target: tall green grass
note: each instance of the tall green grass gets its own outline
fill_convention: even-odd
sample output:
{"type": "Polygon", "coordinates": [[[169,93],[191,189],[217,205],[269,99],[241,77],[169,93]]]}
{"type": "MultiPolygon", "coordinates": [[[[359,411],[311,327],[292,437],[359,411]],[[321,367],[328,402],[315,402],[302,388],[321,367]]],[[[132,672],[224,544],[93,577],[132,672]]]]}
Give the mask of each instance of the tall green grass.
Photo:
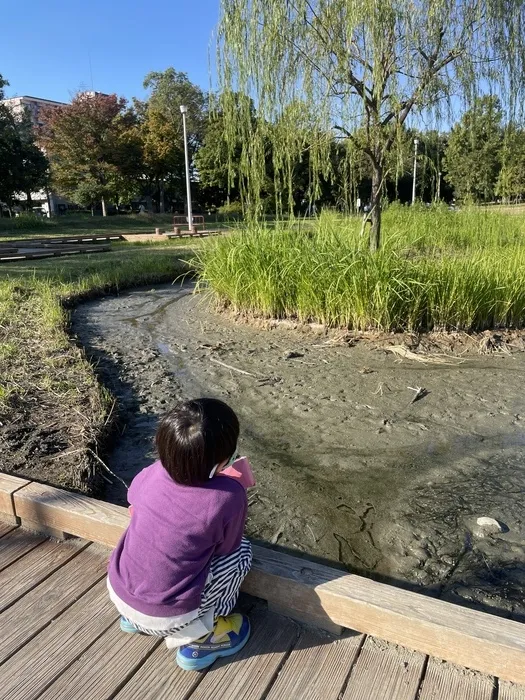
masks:
{"type": "Polygon", "coordinates": [[[454,329],[477,330],[501,327],[523,327],[525,323],[525,218],[481,209],[454,211],[439,207],[430,209],[393,206],[385,212],[383,223],[383,248],[375,255],[368,251],[367,235],[360,237],[360,219],[324,214],[312,225],[284,223],[274,227],[254,225],[232,236],[209,241],[197,254],[195,263],[202,281],[206,282],[219,300],[238,309],[269,317],[283,318],[287,317],[357,330],[411,330],[454,329]]]}

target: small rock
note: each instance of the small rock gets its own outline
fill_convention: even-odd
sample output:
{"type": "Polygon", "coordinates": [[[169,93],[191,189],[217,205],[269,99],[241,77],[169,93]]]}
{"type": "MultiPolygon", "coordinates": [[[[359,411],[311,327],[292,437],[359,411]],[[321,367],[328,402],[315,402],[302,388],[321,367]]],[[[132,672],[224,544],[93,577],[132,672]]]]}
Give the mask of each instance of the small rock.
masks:
{"type": "Polygon", "coordinates": [[[303,353],[296,351],[290,351],[285,354],[285,359],[294,359],[304,357],[304,353],[303,353]]]}
{"type": "Polygon", "coordinates": [[[478,537],[482,538],[488,535],[501,533],[508,530],[505,525],[490,517],[483,516],[476,519],[476,526],[473,531],[473,534],[478,537]]]}

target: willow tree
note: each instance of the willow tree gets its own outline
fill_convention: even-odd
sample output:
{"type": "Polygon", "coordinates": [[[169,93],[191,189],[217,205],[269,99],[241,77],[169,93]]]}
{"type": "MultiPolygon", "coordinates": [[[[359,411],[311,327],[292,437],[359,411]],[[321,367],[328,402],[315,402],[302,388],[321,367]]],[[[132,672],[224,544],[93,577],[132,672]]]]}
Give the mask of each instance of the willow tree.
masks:
{"type": "Polygon", "coordinates": [[[263,144],[268,134],[273,134],[276,178],[285,177],[289,162],[304,150],[304,125],[307,121],[317,137],[309,142],[313,198],[316,192],[319,173],[330,171],[330,143],[336,133],[349,141],[349,152],[362,151],[372,168],[372,224],[369,244],[374,251],[380,246],[381,202],[388,154],[394,149],[409,115],[453,108],[458,95],[468,103],[478,94],[492,89],[507,97],[507,104],[515,101],[525,77],[524,28],[525,0],[221,0],[218,61],[220,82],[226,96],[237,90],[253,97],[260,117],[254,130],[248,114],[227,101],[221,106],[227,116],[232,144],[241,140],[245,147],[243,162],[252,200],[257,198],[258,181],[262,173],[263,144]],[[265,126],[277,124],[281,127],[267,130],[265,126]],[[288,108],[304,105],[302,110],[288,108]],[[356,139],[355,132],[365,136],[356,139]],[[292,117],[299,119],[298,128],[292,117]]]}

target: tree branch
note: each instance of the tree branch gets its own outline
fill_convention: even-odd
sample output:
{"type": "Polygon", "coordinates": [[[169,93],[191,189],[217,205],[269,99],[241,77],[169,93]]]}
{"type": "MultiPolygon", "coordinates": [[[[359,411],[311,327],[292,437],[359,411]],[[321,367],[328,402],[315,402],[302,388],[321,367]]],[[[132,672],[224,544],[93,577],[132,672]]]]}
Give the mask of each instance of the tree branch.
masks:
{"type": "Polygon", "coordinates": [[[434,77],[445,67],[460,56],[463,51],[457,48],[451,51],[438,63],[435,62],[437,57],[433,54],[429,59],[429,64],[424,75],[421,76],[419,84],[411,97],[401,103],[397,110],[391,110],[381,123],[383,127],[388,125],[395,117],[399,125],[403,125],[411,110],[421,95],[434,77]]]}
{"type": "Polygon", "coordinates": [[[338,125],[334,125],[333,128],[339,131],[344,134],[344,136],[354,143],[354,145],[371,158],[374,163],[375,161],[375,156],[372,150],[368,147],[364,146],[358,142],[354,135],[344,127],[338,125]]]}

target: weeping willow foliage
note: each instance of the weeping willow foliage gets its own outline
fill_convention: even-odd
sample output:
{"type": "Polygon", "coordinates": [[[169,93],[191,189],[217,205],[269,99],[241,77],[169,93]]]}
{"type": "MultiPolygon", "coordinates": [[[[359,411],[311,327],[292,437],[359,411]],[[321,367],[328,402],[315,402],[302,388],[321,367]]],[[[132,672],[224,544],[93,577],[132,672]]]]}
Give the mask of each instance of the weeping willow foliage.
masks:
{"type": "MultiPolygon", "coordinates": [[[[380,247],[381,198],[387,167],[387,155],[395,151],[402,137],[403,125],[412,113],[427,114],[438,120],[457,105],[457,95],[466,106],[481,92],[496,91],[510,111],[521,104],[521,92],[525,77],[524,27],[525,0],[222,0],[218,39],[218,68],[227,141],[232,152],[242,143],[241,190],[248,211],[257,216],[262,210],[262,197],[266,175],[265,160],[272,153],[277,213],[292,209],[292,179],[294,166],[307,152],[310,171],[310,199],[319,197],[320,178],[334,177],[331,159],[334,137],[342,138],[346,146],[347,172],[350,178],[360,155],[365,154],[372,169],[372,204],[371,249],[380,247]],[[260,118],[253,120],[252,99],[260,118]],[[239,100],[239,93],[251,99],[239,100]]],[[[352,196],[346,183],[340,188],[346,198],[352,196]]]]}

